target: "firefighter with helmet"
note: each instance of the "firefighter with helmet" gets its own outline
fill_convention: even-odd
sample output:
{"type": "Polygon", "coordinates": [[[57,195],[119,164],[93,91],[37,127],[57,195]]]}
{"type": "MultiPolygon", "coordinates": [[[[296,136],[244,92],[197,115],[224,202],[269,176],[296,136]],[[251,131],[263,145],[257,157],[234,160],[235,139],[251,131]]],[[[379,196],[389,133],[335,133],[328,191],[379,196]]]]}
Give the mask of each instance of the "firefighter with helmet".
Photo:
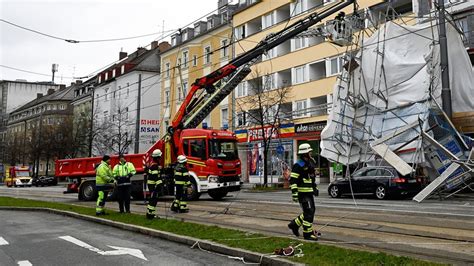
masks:
{"type": "Polygon", "coordinates": [[[156,216],[156,207],[158,199],[158,195],[162,190],[162,186],[163,182],[161,174],[161,170],[160,161],[162,154],[161,149],[155,149],[152,153],[151,158],[152,156],[152,163],[147,167],[146,172],[146,178],[147,182],[146,183],[150,192],[150,196],[147,208],[146,219],[154,219],[156,216]]]}
{"type": "Polygon", "coordinates": [[[177,158],[177,164],[174,171],[175,195],[175,199],[172,204],[171,209],[173,212],[184,213],[189,211],[186,200],[186,189],[191,183],[189,178],[189,174],[188,170],[186,166],[187,162],[187,158],[183,155],[179,155],[177,158]]]}
{"type": "Polygon", "coordinates": [[[318,234],[313,229],[312,224],[314,219],[315,209],[314,195],[317,195],[318,191],[315,181],[315,169],[312,163],[314,161],[311,156],[312,147],[306,143],[299,145],[298,151],[299,159],[293,166],[290,176],[290,181],[293,201],[299,203],[303,211],[303,213],[290,222],[288,226],[295,236],[299,236],[299,229],[302,225],[304,239],[316,241],[318,240],[318,234]]]}

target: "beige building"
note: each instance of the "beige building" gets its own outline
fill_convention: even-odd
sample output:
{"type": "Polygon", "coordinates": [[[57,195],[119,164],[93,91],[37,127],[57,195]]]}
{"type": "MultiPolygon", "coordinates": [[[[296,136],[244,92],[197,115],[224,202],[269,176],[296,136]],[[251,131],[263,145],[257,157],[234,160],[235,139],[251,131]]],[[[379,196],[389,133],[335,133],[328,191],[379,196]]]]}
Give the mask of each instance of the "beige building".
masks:
{"type": "MultiPolygon", "coordinates": [[[[314,157],[317,158],[322,178],[318,182],[328,182],[331,168],[327,160],[319,156],[320,131],[324,128],[332,102],[332,91],[345,62],[345,56],[349,48],[328,41],[325,37],[313,35],[289,40],[269,51],[252,68],[252,74],[235,90],[236,104],[236,132],[240,140],[240,158],[244,162],[243,177],[250,177],[250,182],[257,182],[262,174],[262,147],[258,136],[255,121],[252,121],[252,113],[257,111],[249,108],[249,98],[255,97],[252,93],[252,86],[266,86],[265,91],[279,90],[286,87],[290,92],[279,107],[279,130],[276,134],[268,156],[269,170],[273,175],[280,177],[287,166],[291,166],[297,158],[297,147],[302,143],[310,143],[314,151],[314,157]]],[[[238,42],[234,45],[236,56],[252,48],[267,35],[277,32],[294,22],[316,12],[320,12],[336,1],[327,0],[264,0],[253,3],[233,14],[233,29],[238,42]]],[[[370,12],[373,17],[380,12],[386,13],[388,3],[378,0],[359,0],[358,14],[366,14],[370,12]]],[[[393,13],[403,14],[412,12],[412,1],[392,1],[393,13]]],[[[333,20],[337,14],[334,14],[313,28],[323,28],[333,20]]],[[[347,14],[353,13],[353,6],[348,6],[343,11],[347,14]]],[[[369,21],[365,19],[360,22],[368,25],[369,21]]],[[[268,106],[265,108],[276,108],[276,106],[268,106]]]]}
{"type": "MultiPolygon", "coordinates": [[[[173,118],[187,94],[191,85],[196,79],[206,75],[226,64],[232,59],[232,48],[231,44],[232,36],[232,29],[229,21],[230,15],[236,7],[227,3],[227,1],[219,1],[219,8],[217,13],[207,17],[207,21],[201,21],[196,23],[191,27],[183,29],[179,32],[173,35],[171,41],[172,48],[161,54],[161,85],[162,91],[161,100],[161,121],[163,121],[161,128],[161,137],[165,133],[173,118]]],[[[229,119],[231,119],[231,103],[229,99],[226,99],[202,122],[211,128],[217,129],[229,127],[229,119]]]]}

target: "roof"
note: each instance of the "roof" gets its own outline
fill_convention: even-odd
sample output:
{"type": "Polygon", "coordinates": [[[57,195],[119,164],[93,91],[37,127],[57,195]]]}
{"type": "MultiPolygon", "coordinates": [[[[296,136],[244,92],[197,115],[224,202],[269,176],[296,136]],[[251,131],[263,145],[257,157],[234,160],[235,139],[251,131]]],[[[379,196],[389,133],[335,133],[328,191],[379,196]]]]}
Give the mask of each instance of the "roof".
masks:
{"type": "Polygon", "coordinates": [[[45,102],[54,101],[71,101],[73,98],[74,88],[78,85],[72,85],[74,86],[65,87],[61,88],[53,93],[33,100],[18,108],[12,112],[11,113],[11,114],[15,113],[20,112],[31,107],[38,105],[45,102]]]}

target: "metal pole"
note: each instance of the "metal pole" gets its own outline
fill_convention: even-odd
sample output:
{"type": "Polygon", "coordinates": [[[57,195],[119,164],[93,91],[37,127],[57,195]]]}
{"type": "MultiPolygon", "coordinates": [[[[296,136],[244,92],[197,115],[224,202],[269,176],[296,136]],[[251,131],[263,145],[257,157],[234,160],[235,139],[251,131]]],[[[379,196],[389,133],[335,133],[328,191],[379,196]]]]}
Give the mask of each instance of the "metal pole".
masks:
{"type": "Polygon", "coordinates": [[[448,56],[447,51],[446,27],[445,16],[445,9],[444,0],[438,0],[439,12],[439,31],[440,53],[440,64],[442,79],[442,91],[441,95],[443,106],[443,110],[447,115],[450,119],[452,116],[452,109],[451,94],[449,80],[448,56]]]}
{"type": "Polygon", "coordinates": [[[136,125],[135,132],[135,143],[134,152],[135,154],[139,153],[139,141],[140,123],[140,118],[141,100],[141,74],[139,74],[138,86],[137,105],[136,125]]]}
{"type": "Polygon", "coordinates": [[[91,115],[89,137],[89,157],[92,157],[92,152],[93,134],[94,114],[94,102],[95,88],[92,88],[91,95],[92,93],[91,108],[91,115]]]}
{"type": "Polygon", "coordinates": [[[26,148],[26,136],[27,130],[26,132],[27,128],[27,120],[24,121],[25,123],[23,142],[23,160],[22,165],[25,166],[25,162],[26,148]]]}

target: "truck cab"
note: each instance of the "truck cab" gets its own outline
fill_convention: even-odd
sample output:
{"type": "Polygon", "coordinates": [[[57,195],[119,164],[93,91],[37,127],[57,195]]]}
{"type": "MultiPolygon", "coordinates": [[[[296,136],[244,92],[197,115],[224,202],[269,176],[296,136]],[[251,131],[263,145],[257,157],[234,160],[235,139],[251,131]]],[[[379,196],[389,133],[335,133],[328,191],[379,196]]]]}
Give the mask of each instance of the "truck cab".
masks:
{"type": "Polygon", "coordinates": [[[206,192],[214,199],[220,199],[226,196],[228,192],[236,191],[240,190],[241,182],[241,162],[238,157],[237,148],[237,140],[235,134],[231,132],[222,130],[202,129],[186,129],[181,132],[178,154],[184,154],[188,158],[188,162],[187,166],[190,174],[194,179],[198,195],[194,195],[194,197],[206,192]]]}
{"type": "Polygon", "coordinates": [[[31,187],[32,185],[32,178],[29,167],[27,166],[12,166],[7,169],[7,174],[5,179],[5,183],[7,187],[13,187],[11,186],[18,187],[24,187],[26,186],[31,187]]]}

